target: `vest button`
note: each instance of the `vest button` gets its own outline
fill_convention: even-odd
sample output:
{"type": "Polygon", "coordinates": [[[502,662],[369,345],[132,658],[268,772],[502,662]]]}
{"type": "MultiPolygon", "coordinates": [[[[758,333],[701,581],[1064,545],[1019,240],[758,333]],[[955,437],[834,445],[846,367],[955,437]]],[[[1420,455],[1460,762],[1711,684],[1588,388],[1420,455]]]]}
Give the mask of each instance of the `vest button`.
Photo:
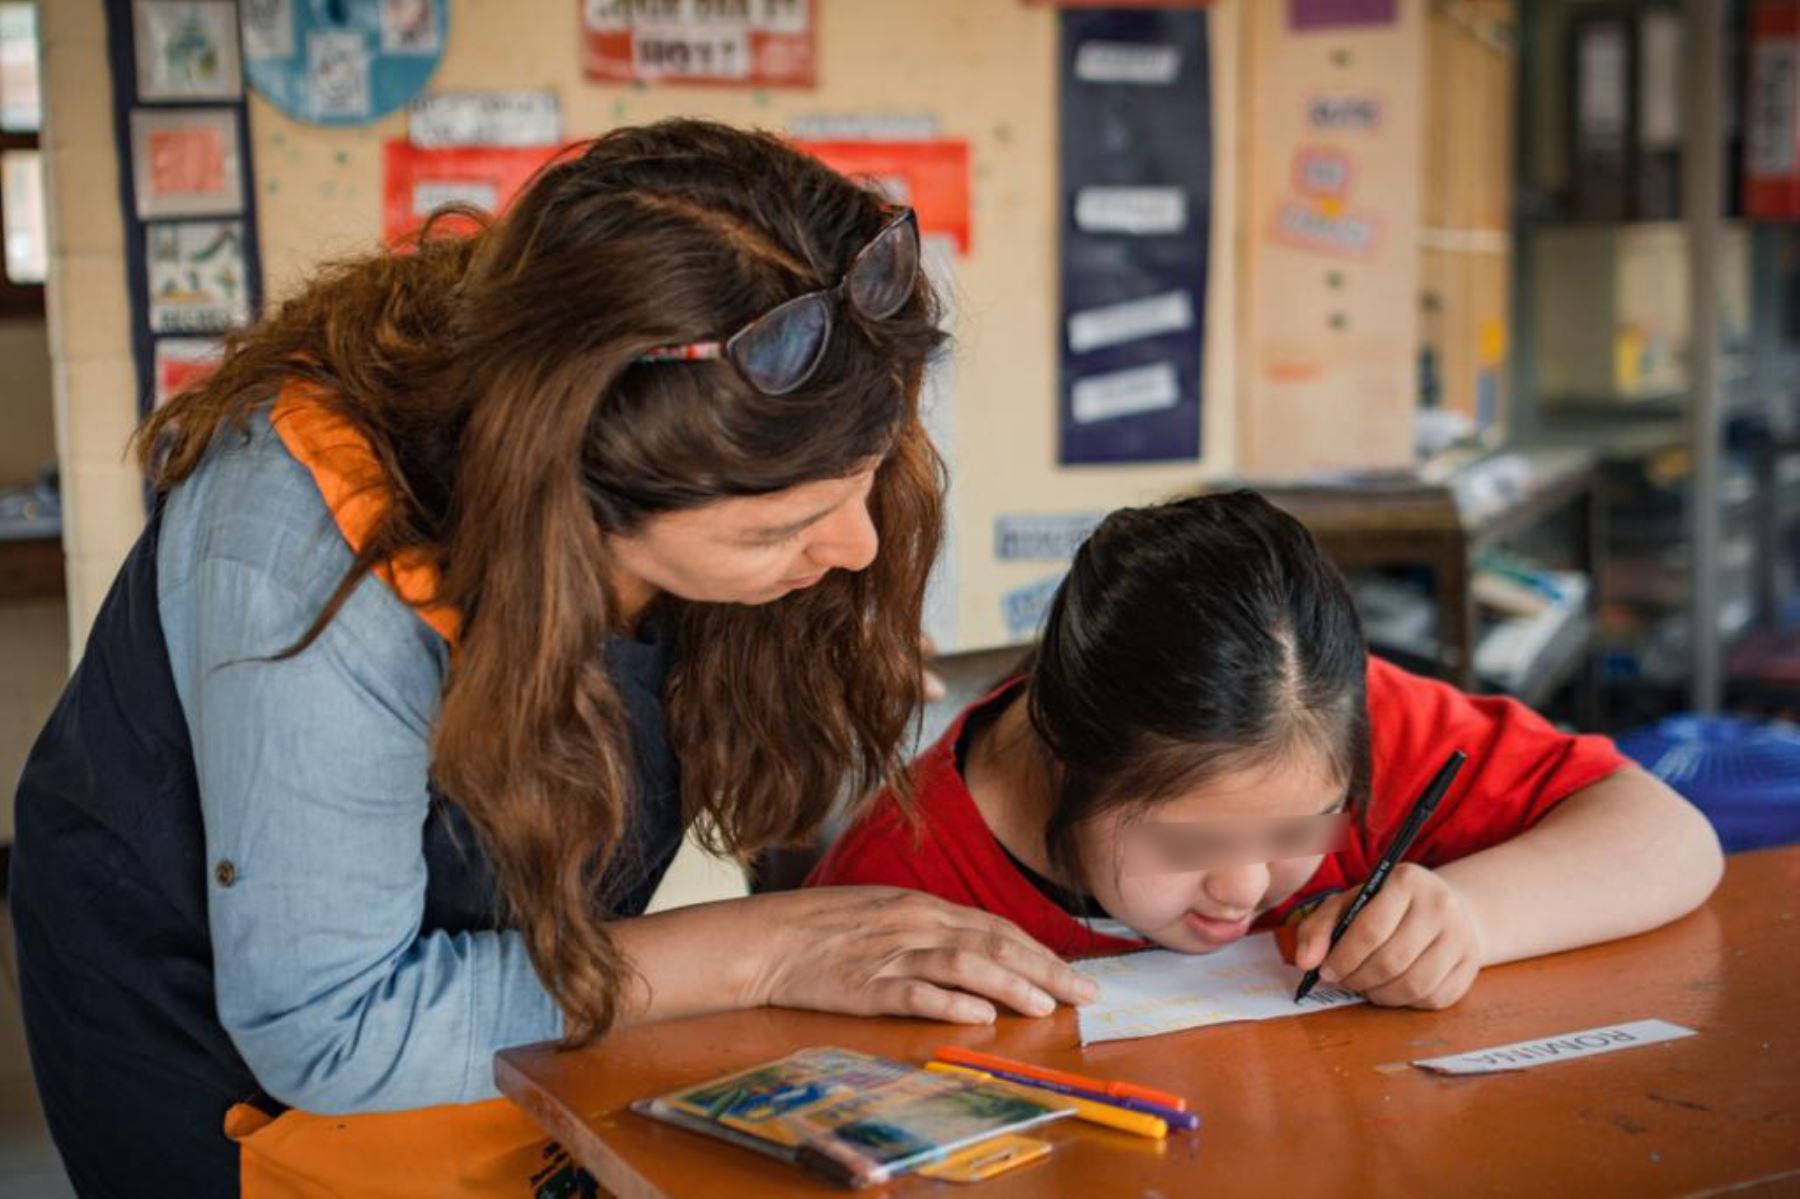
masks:
{"type": "Polygon", "coordinates": [[[236,880],[236,869],[233,863],[227,859],[221,859],[216,866],[214,872],[214,878],[221,887],[231,887],[236,880]]]}

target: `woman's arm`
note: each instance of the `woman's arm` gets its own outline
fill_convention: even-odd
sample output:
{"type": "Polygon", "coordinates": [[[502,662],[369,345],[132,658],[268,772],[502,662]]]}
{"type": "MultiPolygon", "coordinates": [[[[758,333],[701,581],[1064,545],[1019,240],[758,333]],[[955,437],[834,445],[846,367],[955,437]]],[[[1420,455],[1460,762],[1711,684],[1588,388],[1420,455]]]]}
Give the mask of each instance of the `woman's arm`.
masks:
{"type": "Polygon", "coordinates": [[[1566,798],[1532,827],[1510,841],[1438,868],[1437,873],[1464,897],[1479,924],[1483,964],[1495,964],[1614,939],[1655,928],[1699,906],[1721,878],[1723,860],[1717,837],[1704,817],[1682,797],[1639,767],[1626,767],[1566,798]]]}
{"type": "Polygon", "coordinates": [[[618,922],[610,930],[637,970],[622,1019],[623,1024],[764,1005],[869,1015],[898,1014],[969,1023],[992,1022],[999,1002],[1025,1015],[1048,1015],[1058,1002],[1077,1003],[1093,998],[1096,985],[1005,919],[909,890],[874,886],[814,888],[682,908],[618,922]]]}
{"type": "Polygon", "coordinates": [[[1329,932],[1354,892],[1335,894],[1302,922],[1295,960],[1303,969],[1322,964],[1322,975],[1383,1005],[1443,1008],[1465,994],[1482,967],[1613,939],[1652,929],[1694,909],[1710,894],[1722,872],[1722,856],[1711,826],[1690,804],[1643,770],[1628,766],[1568,796],[1531,827],[1509,840],[1434,869],[1401,864],[1335,947],[1329,947],[1329,932]]]}

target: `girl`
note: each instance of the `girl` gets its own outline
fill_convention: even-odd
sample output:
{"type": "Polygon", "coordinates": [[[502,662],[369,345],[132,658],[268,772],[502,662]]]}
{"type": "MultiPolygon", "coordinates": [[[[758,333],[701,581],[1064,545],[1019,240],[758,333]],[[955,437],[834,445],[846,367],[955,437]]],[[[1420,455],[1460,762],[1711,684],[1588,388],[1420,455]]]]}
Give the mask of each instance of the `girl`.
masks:
{"type": "Polygon", "coordinates": [[[1004,915],[1059,953],[1073,958],[1155,944],[1184,952],[1209,953],[1324,896],[1299,923],[1294,961],[1381,1004],[1441,1008],[1461,998],[1483,966],[1652,929],[1696,907],[1718,880],[1722,857],[1708,823],[1684,801],[1599,738],[1562,735],[1513,700],[1471,697],[1368,657],[1346,585],[1299,523],[1249,491],[1116,512],[1081,547],[1053,603],[1039,647],[1025,673],[970,708],[915,766],[912,801],[887,793],[835,847],[810,880],[820,884],[889,882],[1004,915]],[[1470,761],[1401,866],[1336,947],[1327,952],[1331,927],[1451,748],[1467,751],[1470,761]]]}
{"type": "Polygon", "coordinates": [[[919,606],[939,527],[939,467],[916,413],[922,371],[939,338],[912,219],[771,137],[693,121],[617,131],[547,168],[500,221],[329,270],[233,343],[219,373],[151,416],[138,441],[161,498],[20,781],[11,897],[31,1055],[53,1134],[81,1194],[214,1196],[286,1186],[306,1194],[523,1193],[552,1172],[531,1122],[493,1095],[493,1052],[537,1039],[589,1040],[615,1025],[751,1004],[951,1017],[950,993],[1083,995],[1075,973],[999,918],[881,890],[772,896],[641,916],[688,823],[700,818],[720,849],[744,854],[813,827],[842,785],[887,778],[920,689],[919,606]]]}

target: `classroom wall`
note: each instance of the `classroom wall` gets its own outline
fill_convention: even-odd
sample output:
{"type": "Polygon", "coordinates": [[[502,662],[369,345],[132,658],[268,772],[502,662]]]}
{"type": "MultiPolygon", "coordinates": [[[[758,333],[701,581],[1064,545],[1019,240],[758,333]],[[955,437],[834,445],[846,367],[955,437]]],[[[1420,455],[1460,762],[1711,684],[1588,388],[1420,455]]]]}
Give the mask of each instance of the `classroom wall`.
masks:
{"type": "MultiPolygon", "coordinates": [[[[1063,469],[1056,466],[1057,325],[1057,15],[1054,8],[1003,0],[912,0],[905,4],[818,0],[819,86],[814,91],[600,86],[581,77],[575,13],[568,0],[525,0],[507,5],[451,0],[448,48],[431,86],[435,90],[553,87],[561,98],[568,135],[581,136],[672,115],[702,115],[781,130],[797,115],[822,113],[932,113],[942,136],[969,140],[973,175],[973,252],[956,263],[958,333],[951,440],[957,593],[955,648],[975,648],[1009,641],[1000,606],[1004,591],[1058,573],[1054,562],[996,563],[992,551],[994,518],[1003,512],[1085,511],[1154,499],[1232,470],[1236,437],[1235,307],[1240,0],[1220,0],[1211,9],[1215,151],[1211,270],[1207,288],[1202,460],[1172,465],[1063,469]]],[[[270,295],[277,298],[326,258],[364,251],[376,244],[380,227],[381,145],[405,132],[399,116],[347,131],[299,124],[253,97],[251,119],[263,254],[270,295]]]]}

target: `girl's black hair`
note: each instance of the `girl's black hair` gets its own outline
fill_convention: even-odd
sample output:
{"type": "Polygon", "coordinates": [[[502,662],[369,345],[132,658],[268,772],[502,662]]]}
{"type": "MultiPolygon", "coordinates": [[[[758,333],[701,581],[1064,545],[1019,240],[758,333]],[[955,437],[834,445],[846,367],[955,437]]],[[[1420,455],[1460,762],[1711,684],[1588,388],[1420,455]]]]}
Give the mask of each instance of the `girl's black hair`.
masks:
{"type": "Polygon", "coordinates": [[[1050,755],[1057,802],[1045,834],[1048,851],[1060,874],[1078,881],[1072,834],[1082,822],[1112,807],[1153,803],[1196,787],[1222,771],[1268,760],[1299,744],[1326,753],[1355,810],[1362,808],[1369,772],[1365,640],[1345,580],[1300,523],[1252,491],[1236,491],[1116,511],[1082,544],[1053,602],[1031,669],[1027,703],[1031,722],[1050,755]]]}

